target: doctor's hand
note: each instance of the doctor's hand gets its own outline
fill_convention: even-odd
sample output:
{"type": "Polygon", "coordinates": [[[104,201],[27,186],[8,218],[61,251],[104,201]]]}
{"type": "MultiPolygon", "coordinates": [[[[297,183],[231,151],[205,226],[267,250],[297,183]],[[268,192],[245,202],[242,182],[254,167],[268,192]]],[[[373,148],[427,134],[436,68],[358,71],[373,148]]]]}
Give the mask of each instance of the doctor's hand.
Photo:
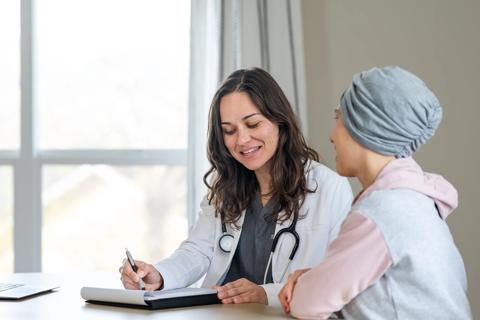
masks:
{"type": "Polygon", "coordinates": [[[289,276],[287,283],[284,286],[280,292],[278,296],[283,308],[286,313],[290,313],[290,304],[292,297],[294,288],[296,284],[299,277],[311,269],[312,268],[308,268],[304,269],[301,269],[297,270],[289,276]]]}
{"type": "Polygon", "coordinates": [[[258,303],[268,304],[267,296],[264,288],[244,278],[242,278],[235,281],[226,284],[222,286],[214,286],[218,291],[218,297],[222,302],[224,304],[258,303]]]}
{"type": "Polygon", "coordinates": [[[121,280],[123,284],[126,289],[140,289],[139,282],[140,278],[142,278],[145,284],[145,290],[152,291],[163,288],[163,279],[160,273],[155,269],[153,265],[143,262],[144,261],[135,260],[135,263],[138,269],[136,274],[126,259],[123,260],[123,265],[118,269],[121,274],[121,280]]]}

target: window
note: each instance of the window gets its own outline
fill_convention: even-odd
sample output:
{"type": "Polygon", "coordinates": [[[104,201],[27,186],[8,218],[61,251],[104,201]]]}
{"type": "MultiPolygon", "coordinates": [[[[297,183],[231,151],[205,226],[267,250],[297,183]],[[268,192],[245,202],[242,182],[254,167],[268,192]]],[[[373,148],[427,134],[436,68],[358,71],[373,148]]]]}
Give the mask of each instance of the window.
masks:
{"type": "Polygon", "coordinates": [[[13,272],[13,172],[14,158],[19,146],[19,131],[20,89],[19,85],[20,77],[20,50],[19,46],[20,34],[20,1],[0,1],[0,122],[0,273],[13,272]]]}
{"type": "Polygon", "coordinates": [[[39,148],[44,149],[159,149],[186,148],[187,142],[188,73],[189,61],[189,1],[127,0],[89,0],[85,1],[61,0],[43,0],[37,2],[36,25],[35,31],[37,39],[37,101],[39,116],[39,148]]]}
{"type": "Polygon", "coordinates": [[[13,189],[12,167],[0,166],[0,274],[12,272],[13,270],[13,189]]]}
{"type": "Polygon", "coordinates": [[[153,262],[170,254],[187,236],[186,197],[186,171],[184,166],[118,166],[94,165],[57,166],[50,165],[43,168],[43,236],[42,247],[44,252],[42,262],[43,270],[51,272],[58,271],[115,270],[124,256],[124,247],[130,248],[138,258],[153,262]]]}
{"type": "MultiPolygon", "coordinates": [[[[174,250],[187,234],[187,158],[190,22],[190,1],[124,0],[44,0],[40,1],[24,0],[20,9],[20,1],[1,1],[0,6],[0,94],[0,179],[0,199],[11,198],[0,206],[0,217],[8,230],[0,235],[15,238],[15,271],[116,270],[123,257],[125,247],[129,247],[138,259],[153,261],[164,257],[174,250]]],[[[12,264],[13,246],[0,237],[0,264],[12,264]]]]}
{"type": "Polygon", "coordinates": [[[19,5],[20,1],[0,1],[0,103],[0,149],[17,149],[19,145],[19,126],[20,92],[19,84],[20,78],[20,50],[19,46],[20,34],[20,24],[19,5]]]}

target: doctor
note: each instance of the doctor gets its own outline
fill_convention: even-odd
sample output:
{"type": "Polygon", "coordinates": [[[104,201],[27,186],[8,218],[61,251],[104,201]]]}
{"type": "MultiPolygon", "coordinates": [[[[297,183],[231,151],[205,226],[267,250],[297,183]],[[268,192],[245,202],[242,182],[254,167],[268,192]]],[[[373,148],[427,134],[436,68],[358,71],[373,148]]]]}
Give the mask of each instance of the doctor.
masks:
{"type": "Polygon", "coordinates": [[[171,256],[153,265],[137,260],[138,269],[136,274],[125,260],[120,268],[121,279],[126,289],[138,289],[140,277],[144,280],[147,290],[171,289],[190,286],[205,275],[202,287],[216,287],[222,303],[260,303],[279,306],[277,296],[288,275],[295,269],[310,267],[323,260],[328,244],[335,238],[352,202],[352,192],[347,180],[318,162],[318,154],[307,146],[296,117],[287,99],[276,81],[263,69],[236,70],[225,80],[214,96],[209,112],[208,157],[212,167],[203,178],[210,191],[202,202],[198,220],[189,236],[171,256]]]}

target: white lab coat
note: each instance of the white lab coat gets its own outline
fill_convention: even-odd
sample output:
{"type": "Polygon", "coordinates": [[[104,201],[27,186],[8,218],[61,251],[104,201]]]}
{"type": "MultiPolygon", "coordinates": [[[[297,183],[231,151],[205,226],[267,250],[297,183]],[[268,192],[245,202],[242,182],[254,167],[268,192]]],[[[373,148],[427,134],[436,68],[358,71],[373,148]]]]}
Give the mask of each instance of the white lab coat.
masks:
{"type": "MultiPolygon", "coordinates": [[[[312,161],[307,172],[307,184],[310,189],[316,189],[315,193],[308,193],[299,214],[306,217],[298,220],[296,230],[300,238],[300,242],[296,255],[286,272],[283,282],[286,282],[288,275],[297,269],[311,267],[318,264],[324,257],[329,243],[336,237],[342,223],[350,208],[352,201],[352,191],[347,179],[341,177],[336,173],[323,165],[312,161]]],[[[208,205],[208,201],[204,198],[198,220],[187,238],[171,256],[155,264],[155,268],[160,272],[164,280],[164,289],[180,288],[189,286],[205,275],[202,287],[211,287],[222,282],[228,271],[240,237],[241,231],[227,225],[227,229],[234,237],[233,246],[230,253],[225,253],[218,247],[218,241],[222,234],[220,218],[215,218],[213,207],[208,205]]],[[[272,275],[274,283],[262,285],[266,292],[269,305],[280,306],[277,296],[283,285],[279,280],[286,266],[294,243],[294,238],[289,233],[280,237],[277,247],[272,259],[272,275]]],[[[276,233],[282,228],[289,227],[292,219],[276,225],[276,233]]],[[[238,222],[239,227],[243,222],[245,210],[238,222]]]]}

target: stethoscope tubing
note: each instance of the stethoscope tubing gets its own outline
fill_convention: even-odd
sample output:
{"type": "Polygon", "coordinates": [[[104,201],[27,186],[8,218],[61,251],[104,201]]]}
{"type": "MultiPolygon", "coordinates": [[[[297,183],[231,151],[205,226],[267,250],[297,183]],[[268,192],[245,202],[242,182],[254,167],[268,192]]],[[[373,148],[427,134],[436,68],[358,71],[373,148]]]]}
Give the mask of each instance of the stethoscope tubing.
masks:
{"type": "MultiPolygon", "coordinates": [[[[300,242],[300,238],[296,230],[296,226],[298,219],[297,215],[295,215],[292,222],[289,226],[278,231],[274,237],[272,244],[271,250],[265,271],[264,275],[263,284],[266,284],[266,280],[268,271],[272,262],[272,258],[275,251],[278,243],[281,236],[288,233],[294,237],[295,241],[294,245],[289,256],[289,260],[281,275],[280,282],[282,282],[284,278],[285,274],[287,270],[295,256],[299,246],[300,242]]],[[[222,220],[222,235],[219,239],[218,243],[221,250],[226,253],[231,253],[231,245],[229,249],[224,246],[224,242],[227,237],[231,237],[230,242],[232,244],[233,235],[227,232],[226,225],[222,220]]]]}

